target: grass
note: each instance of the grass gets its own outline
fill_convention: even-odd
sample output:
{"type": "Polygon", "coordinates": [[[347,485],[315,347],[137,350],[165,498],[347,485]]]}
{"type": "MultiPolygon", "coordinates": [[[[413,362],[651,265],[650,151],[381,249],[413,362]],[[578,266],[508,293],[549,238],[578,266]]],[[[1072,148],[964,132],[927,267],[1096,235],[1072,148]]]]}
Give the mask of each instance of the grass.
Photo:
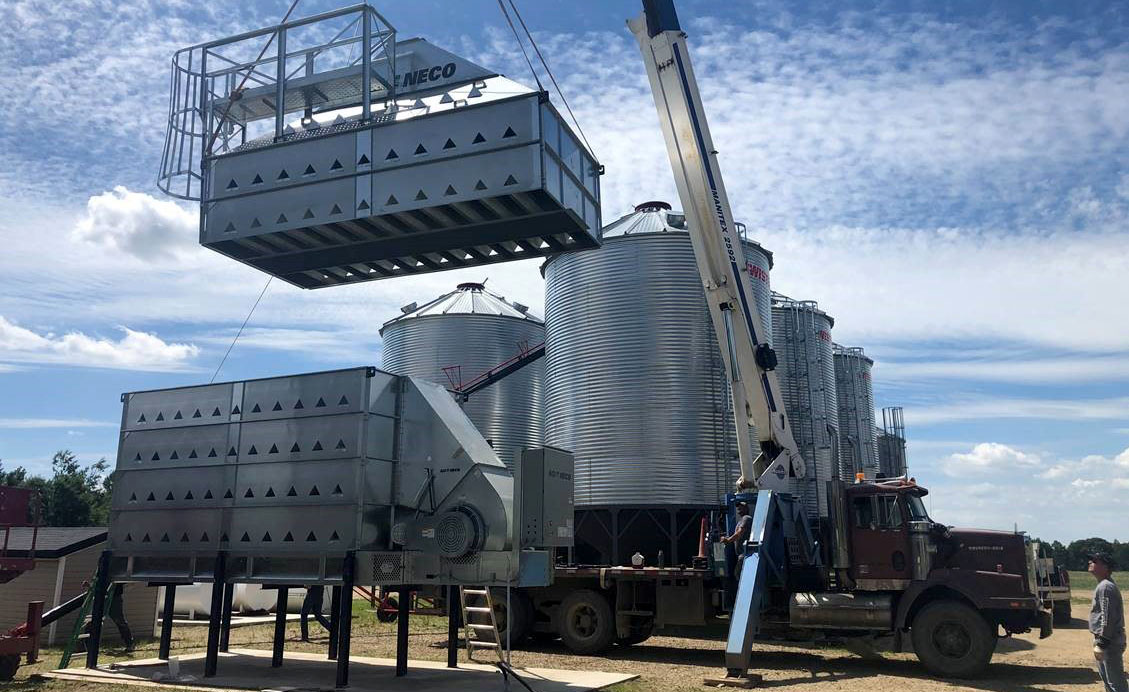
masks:
{"type": "MultiPolygon", "coordinates": [[[[1084,571],[1069,571],[1072,595],[1071,604],[1089,606],[1092,602],[1092,594],[1097,585],[1097,581],[1093,575],[1084,571]]],[[[1122,592],[1124,602],[1129,602],[1129,573],[1121,573],[1112,575],[1122,592]]],[[[1085,614],[1074,613],[1077,617],[1085,614]]]]}

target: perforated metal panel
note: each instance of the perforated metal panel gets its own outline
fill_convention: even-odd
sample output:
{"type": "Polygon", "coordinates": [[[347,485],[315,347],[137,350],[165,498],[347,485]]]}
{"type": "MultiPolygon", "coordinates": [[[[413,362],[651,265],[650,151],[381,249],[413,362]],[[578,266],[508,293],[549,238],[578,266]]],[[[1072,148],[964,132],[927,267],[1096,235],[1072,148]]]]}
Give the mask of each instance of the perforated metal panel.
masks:
{"type": "Polygon", "coordinates": [[[458,583],[471,575],[477,584],[516,578],[517,564],[511,558],[513,478],[447,392],[437,385],[368,368],[356,369],[123,395],[123,421],[111,511],[109,546],[114,555],[114,579],[192,579],[207,575],[219,552],[227,555],[229,579],[267,583],[331,583],[340,579],[343,555],[355,550],[360,572],[373,574],[374,583],[458,583]],[[440,556],[457,556],[462,562],[448,565],[440,556]],[[452,527],[449,517],[472,520],[452,527]]]}

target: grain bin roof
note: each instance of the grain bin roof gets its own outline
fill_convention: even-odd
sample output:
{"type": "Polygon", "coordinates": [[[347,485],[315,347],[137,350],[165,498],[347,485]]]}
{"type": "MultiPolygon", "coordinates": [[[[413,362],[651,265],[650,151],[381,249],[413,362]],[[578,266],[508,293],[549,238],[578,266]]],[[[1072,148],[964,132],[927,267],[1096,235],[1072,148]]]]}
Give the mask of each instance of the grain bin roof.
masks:
{"type": "MultiPolygon", "coordinates": [[[[670,204],[662,201],[648,201],[636,205],[634,211],[621,217],[603,228],[601,237],[605,240],[618,237],[671,232],[676,233],[687,233],[687,224],[685,215],[682,211],[673,210],[670,204]]],[[[773,254],[755,241],[743,238],[744,242],[756,246],[768,257],[770,269],[773,263],[773,254]]],[[[744,225],[738,224],[742,230],[744,225]]]]}
{"type": "Polygon", "coordinates": [[[384,323],[381,329],[381,333],[392,324],[419,317],[451,315],[488,315],[514,318],[540,324],[544,321],[530,313],[528,307],[516,302],[509,301],[503,296],[487,291],[483,283],[460,283],[454,290],[422,305],[410,304],[401,308],[403,314],[384,323]]]}

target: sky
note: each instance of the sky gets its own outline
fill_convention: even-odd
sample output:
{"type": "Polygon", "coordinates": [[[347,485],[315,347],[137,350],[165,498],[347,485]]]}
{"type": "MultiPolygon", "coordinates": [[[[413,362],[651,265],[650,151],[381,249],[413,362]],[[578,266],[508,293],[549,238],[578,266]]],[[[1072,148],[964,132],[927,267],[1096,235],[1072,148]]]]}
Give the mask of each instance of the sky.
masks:
{"type": "MultiPolygon", "coordinates": [[[[1129,538],[1129,44],[1129,6],[1116,2],[678,2],[735,216],[774,254],[773,289],[817,302],[836,319],[834,339],[872,355],[877,406],[904,406],[911,471],[928,488],[933,518],[948,524],[1024,530],[1047,539],[1129,538]]],[[[175,49],[277,22],[289,2],[258,0],[237,3],[5,0],[8,26],[0,55],[0,460],[44,473],[55,450],[68,447],[86,461],[115,458],[122,392],[208,382],[267,277],[198,246],[196,209],[162,195],[155,184],[168,110],[169,61],[175,49]]],[[[519,2],[518,6],[606,172],[601,182],[606,223],[649,198],[678,202],[641,58],[623,20],[639,12],[635,1],[519,2]]],[[[273,282],[218,376],[223,380],[380,363],[379,327],[406,303],[431,299],[462,281],[489,278],[491,288],[542,312],[543,288],[536,260],[310,292],[273,282]]],[[[389,0],[377,6],[404,38],[416,35],[529,85],[534,81],[495,3],[389,0]]],[[[332,9],[328,0],[302,0],[297,15],[332,9]]]]}

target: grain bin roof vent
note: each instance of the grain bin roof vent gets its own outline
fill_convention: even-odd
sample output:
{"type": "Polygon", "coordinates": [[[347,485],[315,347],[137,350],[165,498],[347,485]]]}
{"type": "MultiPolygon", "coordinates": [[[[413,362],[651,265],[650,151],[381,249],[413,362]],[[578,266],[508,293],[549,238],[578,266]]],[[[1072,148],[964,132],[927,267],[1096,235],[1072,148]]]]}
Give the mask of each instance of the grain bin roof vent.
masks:
{"type": "Polygon", "coordinates": [[[521,303],[509,301],[503,296],[488,291],[482,283],[467,282],[458,284],[455,290],[442,295],[435,299],[418,306],[414,303],[402,308],[403,314],[383,324],[381,332],[393,323],[416,318],[445,315],[487,315],[509,317],[541,324],[542,320],[529,312],[529,308],[521,303]]]}

